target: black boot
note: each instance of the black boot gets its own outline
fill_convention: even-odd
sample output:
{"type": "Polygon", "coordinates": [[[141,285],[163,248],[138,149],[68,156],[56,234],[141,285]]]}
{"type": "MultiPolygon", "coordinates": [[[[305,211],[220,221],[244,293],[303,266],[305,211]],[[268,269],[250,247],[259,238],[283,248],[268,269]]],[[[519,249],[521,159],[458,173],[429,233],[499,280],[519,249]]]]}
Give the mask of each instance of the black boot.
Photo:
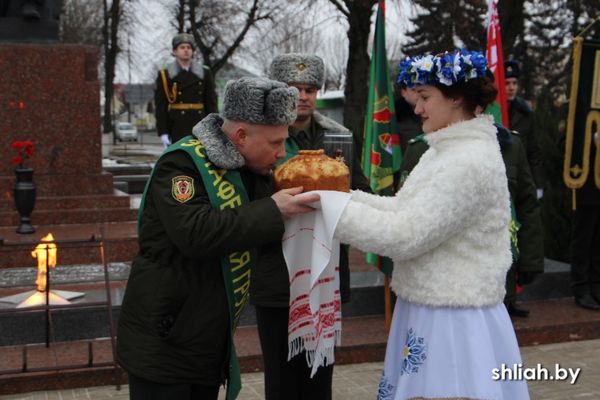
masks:
{"type": "Polygon", "coordinates": [[[517,307],[515,303],[512,301],[510,301],[505,304],[508,312],[510,316],[526,318],[529,314],[529,310],[523,308],[517,307]]]}
{"type": "Polygon", "coordinates": [[[600,310],[600,303],[593,297],[589,294],[585,294],[585,295],[575,297],[575,303],[580,307],[592,310],[600,310]]]}

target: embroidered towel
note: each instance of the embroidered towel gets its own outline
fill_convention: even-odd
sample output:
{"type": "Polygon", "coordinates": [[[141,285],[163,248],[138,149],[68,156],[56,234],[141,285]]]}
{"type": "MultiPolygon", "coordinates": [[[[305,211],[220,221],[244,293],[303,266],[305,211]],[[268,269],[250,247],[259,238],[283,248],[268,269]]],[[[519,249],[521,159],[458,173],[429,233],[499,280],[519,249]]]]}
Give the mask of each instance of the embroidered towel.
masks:
{"type": "Polygon", "coordinates": [[[297,216],[286,221],[282,245],[290,279],[290,303],[288,327],[288,341],[289,347],[288,360],[306,350],[307,363],[311,368],[311,378],[316,372],[318,367],[330,365],[334,362],[334,346],[340,342],[341,332],[341,309],[339,271],[339,241],[333,237],[337,223],[351,196],[349,193],[333,191],[314,191],[320,195],[320,201],[312,204],[314,212],[297,216]]]}

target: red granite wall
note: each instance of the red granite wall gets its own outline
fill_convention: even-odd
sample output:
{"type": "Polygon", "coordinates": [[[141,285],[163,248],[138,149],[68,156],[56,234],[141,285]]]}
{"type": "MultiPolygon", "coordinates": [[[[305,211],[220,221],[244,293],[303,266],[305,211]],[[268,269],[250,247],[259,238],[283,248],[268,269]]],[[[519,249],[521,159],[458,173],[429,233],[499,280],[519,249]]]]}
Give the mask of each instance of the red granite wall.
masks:
{"type": "Polygon", "coordinates": [[[47,196],[92,193],[112,193],[111,175],[101,173],[101,148],[99,86],[97,71],[97,49],[90,46],[55,44],[5,44],[0,45],[0,194],[11,192],[14,179],[13,166],[10,162],[15,152],[9,147],[13,140],[32,140],[37,153],[26,164],[35,169],[35,181],[39,196],[47,196]]]}

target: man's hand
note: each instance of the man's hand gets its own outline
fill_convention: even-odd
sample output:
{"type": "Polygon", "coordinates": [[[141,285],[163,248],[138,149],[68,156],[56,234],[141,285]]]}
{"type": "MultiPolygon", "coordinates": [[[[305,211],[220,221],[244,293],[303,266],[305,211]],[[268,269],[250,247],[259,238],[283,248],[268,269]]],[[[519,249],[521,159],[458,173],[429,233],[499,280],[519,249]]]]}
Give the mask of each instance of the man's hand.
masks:
{"type": "Polygon", "coordinates": [[[297,188],[284,189],[279,191],[271,196],[285,219],[289,218],[297,214],[302,214],[310,212],[314,210],[313,208],[307,205],[308,204],[314,202],[319,201],[320,197],[316,193],[307,195],[297,196],[298,194],[302,193],[302,187],[295,187],[297,188]]]}
{"type": "Polygon", "coordinates": [[[161,134],[160,137],[162,143],[165,148],[169,146],[171,143],[171,141],[168,134],[164,133],[166,134],[161,134]]]}

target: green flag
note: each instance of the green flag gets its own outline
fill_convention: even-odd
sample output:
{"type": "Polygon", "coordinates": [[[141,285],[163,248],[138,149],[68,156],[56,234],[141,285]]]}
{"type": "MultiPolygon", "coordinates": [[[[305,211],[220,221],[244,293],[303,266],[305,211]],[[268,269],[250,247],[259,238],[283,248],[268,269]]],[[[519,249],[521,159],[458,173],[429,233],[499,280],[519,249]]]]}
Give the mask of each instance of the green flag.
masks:
{"type": "MultiPolygon", "coordinates": [[[[362,168],[365,175],[370,181],[371,188],[375,193],[383,195],[394,195],[394,172],[399,170],[402,158],[394,104],[394,99],[385,45],[385,0],[379,1],[375,27],[374,41],[371,58],[368,100],[363,141],[362,162],[362,168]]],[[[387,275],[391,275],[393,267],[391,260],[387,258],[383,258],[369,253],[366,261],[377,266],[387,275]]]]}

